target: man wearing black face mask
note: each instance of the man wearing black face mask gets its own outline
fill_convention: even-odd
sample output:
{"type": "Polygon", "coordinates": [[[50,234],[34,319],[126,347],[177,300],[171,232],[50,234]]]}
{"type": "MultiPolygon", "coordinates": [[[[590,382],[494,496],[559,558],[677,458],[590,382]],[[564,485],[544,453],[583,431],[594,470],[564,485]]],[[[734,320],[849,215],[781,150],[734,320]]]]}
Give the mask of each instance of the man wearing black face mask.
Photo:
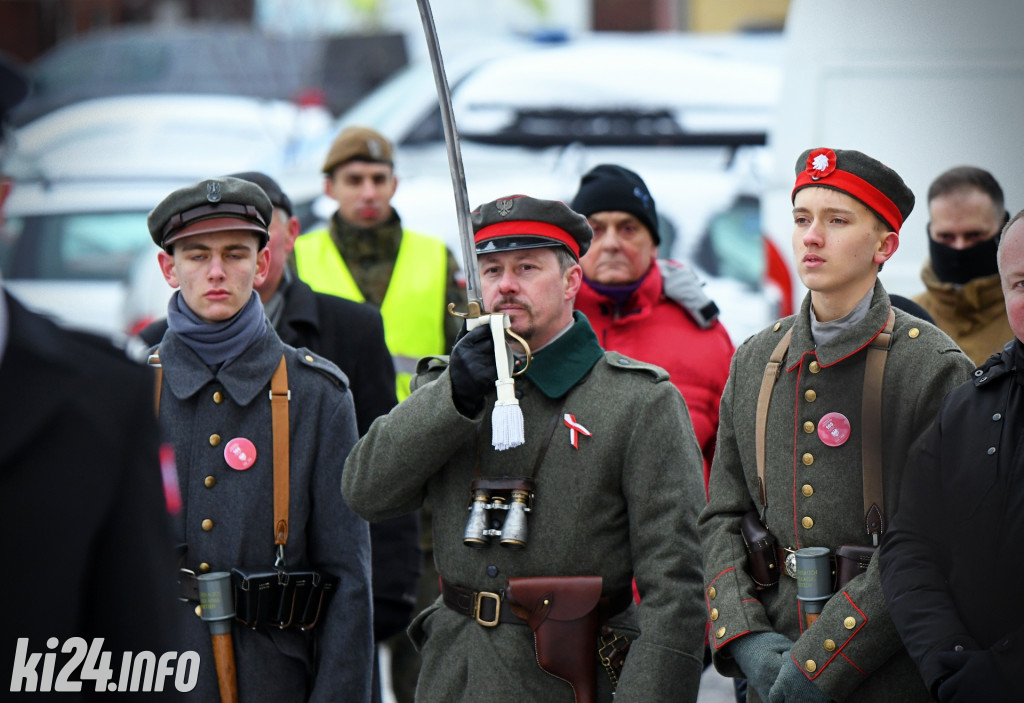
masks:
{"type": "Polygon", "coordinates": [[[930,221],[928,227],[930,258],[923,267],[922,278],[927,290],[914,298],[934,319],[937,326],[951,336],[976,365],[982,364],[990,355],[998,353],[1013,334],[1007,322],[996,258],[998,235],[1007,220],[1002,188],[988,171],[970,166],[960,166],[946,171],[934,180],[928,191],[930,221]]]}

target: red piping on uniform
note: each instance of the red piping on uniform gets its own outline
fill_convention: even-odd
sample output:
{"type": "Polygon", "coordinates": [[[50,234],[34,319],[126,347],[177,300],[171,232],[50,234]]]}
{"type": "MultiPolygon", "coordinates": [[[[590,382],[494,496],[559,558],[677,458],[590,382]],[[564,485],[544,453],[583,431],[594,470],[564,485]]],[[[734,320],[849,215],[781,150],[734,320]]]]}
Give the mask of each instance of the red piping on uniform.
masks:
{"type": "MultiPolygon", "coordinates": [[[[836,364],[855,355],[871,344],[874,340],[884,329],[888,321],[887,317],[884,323],[883,321],[882,327],[860,347],[853,351],[849,354],[827,365],[820,362],[822,368],[827,368],[836,364]]],[[[786,372],[791,372],[793,369],[802,364],[803,358],[807,353],[816,354],[813,350],[808,352],[803,352],[797,362],[788,368],[786,372]]]]}
{"type": "Polygon", "coordinates": [[[861,669],[848,658],[845,654],[841,652],[841,656],[857,671],[861,674],[866,677],[869,675],[861,669]]]}
{"type": "MultiPolygon", "coordinates": [[[[793,514],[793,521],[794,537],[796,549],[800,549],[800,539],[797,521],[796,496],[797,468],[797,441],[798,439],[800,382],[802,371],[802,364],[797,374],[794,404],[793,449],[792,498],[791,503],[793,514]]],[[[767,475],[765,480],[767,484],[767,475]]]]}

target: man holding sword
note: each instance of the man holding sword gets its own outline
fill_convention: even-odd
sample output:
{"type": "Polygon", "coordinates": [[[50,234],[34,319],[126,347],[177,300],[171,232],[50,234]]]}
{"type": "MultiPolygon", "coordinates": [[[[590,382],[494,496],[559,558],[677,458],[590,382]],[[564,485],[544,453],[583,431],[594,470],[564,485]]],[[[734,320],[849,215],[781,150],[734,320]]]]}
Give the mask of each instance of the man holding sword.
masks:
{"type": "Polygon", "coordinates": [[[586,317],[572,309],[583,276],[578,261],[593,237],[586,219],[559,202],[514,195],[484,204],[471,214],[480,283],[467,265],[470,306],[506,316],[519,339],[510,345],[518,378],[514,394],[524,417],[524,444],[500,450],[492,446],[490,405],[497,399],[493,326],[481,325],[462,337],[449,356],[422,359],[411,396],[378,421],[352,451],[343,476],[343,492],[350,506],[371,521],[414,510],[426,498],[432,502],[435,560],[442,578],[442,596],[418,616],[410,630],[423,658],[416,700],[469,701],[498,690],[507,701],[609,701],[617,684],[617,701],[697,700],[703,635],[695,519],[705,499],[700,477],[701,458],[685,404],[663,370],[601,349],[586,317]],[[643,600],[639,607],[632,604],[630,581],[634,575],[643,600]]]}

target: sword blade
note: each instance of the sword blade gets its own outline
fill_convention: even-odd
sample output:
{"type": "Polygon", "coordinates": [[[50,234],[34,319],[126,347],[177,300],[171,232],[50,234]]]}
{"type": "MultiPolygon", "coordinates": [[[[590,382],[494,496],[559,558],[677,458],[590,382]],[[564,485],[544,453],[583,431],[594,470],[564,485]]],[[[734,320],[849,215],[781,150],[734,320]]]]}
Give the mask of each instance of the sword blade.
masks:
{"type": "Polygon", "coordinates": [[[483,307],[480,277],[470,216],[470,207],[458,133],[456,127],[450,92],[429,0],[417,0],[426,39],[438,96],[448,159],[454,191],[468,302],[476,302],[482,311],[483,307]]]}

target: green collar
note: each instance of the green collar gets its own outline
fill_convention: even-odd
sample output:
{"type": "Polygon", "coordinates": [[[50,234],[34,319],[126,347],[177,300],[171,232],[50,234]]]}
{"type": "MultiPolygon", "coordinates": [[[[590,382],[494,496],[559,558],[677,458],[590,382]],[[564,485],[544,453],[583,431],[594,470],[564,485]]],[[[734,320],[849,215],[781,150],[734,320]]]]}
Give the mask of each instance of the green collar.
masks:
{"type": "Polygon", "coordinates": [[[560,399],[585,376],[604,353],[586,317],[578,311],[574,311],[573,315],[575,323],[560,337],[539,352],[531,356],[530,364],[524,375],[549,399],[560,399]]]}

